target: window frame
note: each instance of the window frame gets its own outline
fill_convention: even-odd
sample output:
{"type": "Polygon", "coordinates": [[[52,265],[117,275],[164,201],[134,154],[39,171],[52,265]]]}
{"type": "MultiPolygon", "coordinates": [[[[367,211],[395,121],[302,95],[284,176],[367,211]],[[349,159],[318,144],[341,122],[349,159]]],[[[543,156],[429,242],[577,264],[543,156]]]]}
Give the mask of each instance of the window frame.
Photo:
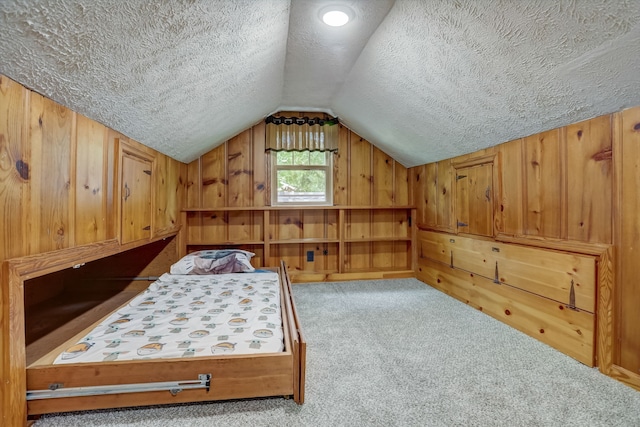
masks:
{"type": "Polygon", "coordinates": [[[278,153],[283,151],[290,152],[294,152],[294,150],[290,151],[284,150],[280,151],[270,150],[270,164],[271,202],[271,206],[333,206],[333,152],[329,151],[324,152],[326,163],[325,165],[279,165],[277,162],[278,153]],[[325,175],[326,179],[325,184],[325,202],[320,202],[313,201],[309,202],[299,202],[301,201],[290,202],[278,201],[278,182],[277,184],[278,171],[282,170],[293,170],[297,171],[314,170],[318,170],[325,171],[325,175]]]}

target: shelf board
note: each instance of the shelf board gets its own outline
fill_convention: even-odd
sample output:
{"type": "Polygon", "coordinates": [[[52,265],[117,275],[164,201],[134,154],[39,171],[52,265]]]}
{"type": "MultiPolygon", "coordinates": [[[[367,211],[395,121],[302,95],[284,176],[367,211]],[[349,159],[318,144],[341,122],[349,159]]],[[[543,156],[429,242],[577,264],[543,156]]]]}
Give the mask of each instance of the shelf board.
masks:
{"type": "Polygon", "coordinates": [[[246,241],[230,241],[222,242],[218,241],[214,242],[215,241],[191,241],[187,242],[187,246],[226,246],[249,245],[261,245],[265,243],[264,241],[260,240],[248,240],[246,241]]]}
{"type": "Polygon", "coordinates": [[[182,212],[221,212],[244,211],[254,211],[258,212],[263,211],[276,211],[299,210],[404,210],[416,208],[414,206],[407,205],[395,206],[335,206],[308,206],[273,206],[251,207],[218,207],[196,208],[187,208],[182,210],[182,212]]]}
{"type": "Polygon", "coordinates": [[[289,244],[310,243],[314,244],[317,243],[339,243],[339,239],[312,238],[303,238],[299,239],[290,239],[270,240],[269,243],[272,244],[289,244]]]}
{"type": "Polygon", "coordinates": [[[411,237],[371,237],[369,238],[350,238],[344,239],[345,244],[346,243],[371,242],[396,242],[404,241],[409,242],[412,240],[411,237]]]}

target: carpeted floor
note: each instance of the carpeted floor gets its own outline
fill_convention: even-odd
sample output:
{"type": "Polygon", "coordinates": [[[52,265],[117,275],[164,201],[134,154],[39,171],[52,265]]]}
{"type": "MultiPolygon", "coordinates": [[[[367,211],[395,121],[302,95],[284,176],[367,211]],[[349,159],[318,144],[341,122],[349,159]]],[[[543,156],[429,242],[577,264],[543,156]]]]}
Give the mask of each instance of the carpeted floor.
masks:
{"type": "Polygon", "coordinates": [[[306,403],[301,406],[281,398],[76,413],[45,416],[36,423],[37,427],[60,426],[165,426],[196,427],[213,426],[597,426],[640,426],[640,393],[465,305],[413,279],[295,285],[294,292],[308,346],[306,403]]]}

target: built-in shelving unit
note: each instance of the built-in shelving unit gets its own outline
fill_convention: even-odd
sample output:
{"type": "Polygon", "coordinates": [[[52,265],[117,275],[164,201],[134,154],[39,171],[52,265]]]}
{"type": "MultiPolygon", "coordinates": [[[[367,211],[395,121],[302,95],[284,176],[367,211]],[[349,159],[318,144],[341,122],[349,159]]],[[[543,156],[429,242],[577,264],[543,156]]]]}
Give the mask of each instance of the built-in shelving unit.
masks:
{"type": "Polygon", "coordinates": [[[411,206],[309,206],[279,207],[266,206],[262,207],[229,207],[191,208],[182,210],[184,228],[181,239],[183,253],[206,248],[234,247],[248,250],[256,254],[253,260],[254,266],[263,267],[277,265],[281,259],[285,260],[293,276],[300,280],[336,280],[350,278],[355,274],[378,273],[375,277],[402,276],[412,276],[414,271],[412,249],[415,238],[415,229],[411,219],[415,217],[415,208],[411,206]]]}

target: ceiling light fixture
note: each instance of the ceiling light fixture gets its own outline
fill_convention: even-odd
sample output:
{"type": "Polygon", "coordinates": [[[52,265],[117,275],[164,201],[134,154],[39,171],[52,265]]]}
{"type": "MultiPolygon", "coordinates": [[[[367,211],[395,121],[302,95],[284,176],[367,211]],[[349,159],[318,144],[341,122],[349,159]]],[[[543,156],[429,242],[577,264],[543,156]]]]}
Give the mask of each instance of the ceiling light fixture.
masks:
{"type": "Polygon", "coordinates": [[[330,26],[336,27],[343,26],[353,19],[355,15],[353,11],[349,8],[345,6],[337,6],[328,6],[321,9],[319,14],[322,21],[326,24],[330,26]]]}

